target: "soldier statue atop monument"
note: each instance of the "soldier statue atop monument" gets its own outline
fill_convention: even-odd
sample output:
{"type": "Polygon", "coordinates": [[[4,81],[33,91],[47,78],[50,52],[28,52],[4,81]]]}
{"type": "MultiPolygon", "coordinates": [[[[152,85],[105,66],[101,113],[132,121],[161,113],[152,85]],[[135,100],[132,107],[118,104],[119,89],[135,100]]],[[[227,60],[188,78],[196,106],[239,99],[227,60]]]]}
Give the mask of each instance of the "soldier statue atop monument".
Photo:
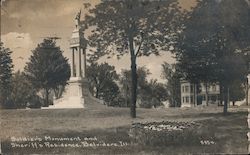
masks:
{"type": "Polygon", "coordinates": [[[79,28],[80,24],[81,13],[81,9],[77,14],[75,18],[75,23],[76,29],[79,28]]]}

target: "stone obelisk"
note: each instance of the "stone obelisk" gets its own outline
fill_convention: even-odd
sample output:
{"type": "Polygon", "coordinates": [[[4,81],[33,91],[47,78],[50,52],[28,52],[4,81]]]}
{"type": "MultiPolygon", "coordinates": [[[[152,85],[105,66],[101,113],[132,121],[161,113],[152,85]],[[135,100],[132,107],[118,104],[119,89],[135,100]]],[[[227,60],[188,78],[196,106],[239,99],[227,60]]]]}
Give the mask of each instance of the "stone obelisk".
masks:
{"type": "Polygon", "coordinates": [[[83,79],[85,78],[86,66],[86,51],[85,53],[86,45],[86,41],[85,41],[83,32],[80,25],[81,10],[77,15],[75,19],[75,27],[72,33],[72,36],[70,42],[70,49],[71,55],[70,60],[71,72],[71,76],[69,82],[68,80],[68,85],[66,85],[65,91],[63,94],[62,98],[55,100],[54,101],[54,105],[48,107],[54,109],[75,108],[84,108],[83,88],[82,87],[83,79]]]}

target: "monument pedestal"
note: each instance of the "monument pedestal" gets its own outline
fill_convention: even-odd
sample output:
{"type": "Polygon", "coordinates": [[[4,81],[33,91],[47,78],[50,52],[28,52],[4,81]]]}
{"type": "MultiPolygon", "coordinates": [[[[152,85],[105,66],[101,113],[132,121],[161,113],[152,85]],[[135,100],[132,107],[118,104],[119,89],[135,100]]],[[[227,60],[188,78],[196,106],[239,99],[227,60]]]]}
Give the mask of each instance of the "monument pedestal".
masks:
{"type": "Polygon", "coordinates": [[[46,109],[56,109],[79,108],[84,108],[84,101],[82,89],[82,78],[80,77],[71,77],[69,81],[68,80],[68,85],[66,85],[65,91],[62,96],[64,96],[63,97],[59,99],[55,99],[54,101],[54,105],[51,105],[47,108],[43,108],[46,109]]]}

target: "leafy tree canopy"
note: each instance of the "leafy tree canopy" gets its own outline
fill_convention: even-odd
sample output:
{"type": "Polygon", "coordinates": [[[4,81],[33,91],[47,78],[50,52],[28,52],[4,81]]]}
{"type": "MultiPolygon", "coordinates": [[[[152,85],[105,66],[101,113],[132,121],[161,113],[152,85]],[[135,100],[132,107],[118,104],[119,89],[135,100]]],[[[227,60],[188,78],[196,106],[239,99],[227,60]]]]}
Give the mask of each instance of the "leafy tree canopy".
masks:
{"type": "Polygon", "coordinates": [[[143,1],[139,0],[126,0],[122,1],[103,1],[94,8],[89,11],[93,16],[86,17],[88,24],[97,27],[93,30],[93,34],[89,38],[89,44],[96,47],[100,46],[103,52],[95,52],[94,55],[99,57],[107,54],[117,56],[118,58],[123,55],[129,53],[131,62],[131,117],[135,118],[136,116],[137,79],[136,70],[136,58],[143,55],[148,56],[151,54],[159,55],[159,49],[169,49],[175,37],[175,35],[180,25],[181,15],[177,0],[159,1],[153,1],[147,0],[143,1]]]}
{"type": "Polygon", "coordinates": [[[0,100],[1,106],[7,106],[6,104],[8,99],[9,99],[11,88],[11,80],[13,67],[11,55],[12,51],[11,52],[9,48],[6,48],[4,47],[2,42],[0,42],[0,100]]]}
{"type": "Polygon", "coordinates": [[[116,97],[119,92],[119,89],[116,83],[114,82],[118,79],[118,75],[115,70],[115,67],[108,64],[109,63],[96,64],[98,63],[93,63],[88,66],[87,68],[86,75],[88,80],[90,84],[90,91],[96,98],[100,98],[104,99],[105,102],[110,102],[116,97]]]}
{"type": "MultiPolygon", "coordinates": [[[[193,82],[206,82],[204,83],[218,81],[225,92],[225,94],[230,84],[234,81],[246,77],[246,66],[243,60],[243,55],[241,51],[249,46],[250,38],[250,8],[248,4],[245,0],[237,0],[239,1],[231,0],[204,0],[198,2],[198,4],[187,17],[183,31],[178,38],[175,51],[178,64],[185,78],[193,82]]],[[[224,102],[224,111],[226,114],[227,104],[227,96],[225,95],[224,102]]]]}
{"type": "Polygon", "coordinates": [[[179,38],[177,45],[176,55],[177,59],[180,63],[180,67],[183,71],[187,79],[195,81],[199,80],[208,81],[213,81],[218,80],[226,78],[221,76],[227,71],[219,67],[226,66],[221,64],[228,60],[223,59],[229,56],[233,58],[236,51],[237,50],[243,49],[249,46],[250,37],[250,19],[248,18],[250,14],[250,9],[248,4],[243,0],[236,1],[232,0],[223,0],[219,1],[215,0],[205,0],[199,2],[197,6],[187,17],[185,24],[185,28],[183,32],[179,38]]]}
{"type": "Polygon", "coordinates": [[[181,89],[180,82],[181,74],[180,74],[178,66],[174,64],[172,65],[171,65],[166,62],[165,61],[162,65],[162,75],[167,81],[166,87],[167,87],[168,98],[170,105],[171,106],[176,107],[180,107],[181,105],[181,92],[180,87],[181,89]]]}
{"type": "Polygon", "coordinates": [[[66,85],[68,78],[69,80],[70,74],[70,66],[68,63],[68,59],[65,58],[62,54],[62,52],[59,47],[56,46],[56,42],[51,39],[44,39],[44,41],[37,46],[29,60],[30,60],[27,64],[25,68],[25,73],[28,79],[36,89],[41,90],[41,89],[45,90],[46,96],[46,103],[48,106],[48,97],[49,93],[51,90],[56,88],[61,85],[66,85]]]}
{"type": "Polygon", "coordinates": [[[37,91],[33,88],[32,84],[28,81],[24,73],[19,71],[15,73],[13,77],[12,84],[13,87],[11,93],[11,101],[14,109],[15,108],[25,108],[29,106],[36,106],[40,107],[41,105],[41,104],[38,99],[40,98],[37,95],[37,91]]]}
{"type": "Polygon", "coordinates": [[[179,2],[175,0],[161,1],[155,1],[128,0],[124,1],[103,1],[90,11],[94,16],[94,18],[89,17],[85,18],[90,25],[95,25],[96,29],[92,30],[93,34],[89,37],[90,45],[97,47],[102,47],[102,52],[97,51],[94,55],[103,55],[107,54],[116,55],[119,57],[127,53],[131,52],[131,43],[133,44],[136,56],[149,55],[153,53],[158,54],[160,48],[167,49],[171,43],[177,30],[180,28],[180,20],[182,16],[178,3],[179,2]],[[139,47],[136,50],[135,47],[139,47]]]}

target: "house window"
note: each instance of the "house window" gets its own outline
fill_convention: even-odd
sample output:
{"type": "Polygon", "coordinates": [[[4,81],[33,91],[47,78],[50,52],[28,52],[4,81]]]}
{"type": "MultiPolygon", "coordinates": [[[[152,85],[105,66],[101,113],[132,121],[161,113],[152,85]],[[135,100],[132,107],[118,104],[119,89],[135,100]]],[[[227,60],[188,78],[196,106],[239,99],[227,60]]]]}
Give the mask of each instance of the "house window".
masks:
{"type": "Polygon", "coordinates": [[[192,94],[194,90],[192,89],[194,88],[192,84],[190,87],[190,91],[192,94]]]}
{"type": "Polygon", "coordinates": [[[183,98],[182,102],[183,101],[184,104],[185,102],[185,98],[183,96],[182,100],[183,98]]]}
{"type": "Polygon", "coordinates": [[[190,97],[190,102],[193,103],[193,96],[190,97]]]}
{"type": "Polygon", "coordinates": [[[189,97],[187,95],[186,99],[186,103],[189,103],[189,97]]]}
{"type": "Polygon", "coordinates": [[[184,86],[182,86],[182,91],[184,94],[185,91],[184,86]]]}
{"type": "Polygon", "coordinates": [[[213,92],[216,91],[216,86],[214,85],[213,84],[212,89],[213,92]]]}
{"type": "Polygon", "coordinates": [[[189,86],[185,86],[185,92],[189,92],[189,86]]]}
{"type": "Polygon", "coordinates": [[[205,101],[206,99],[205,95],[202,95],[202,100],[205,101]]]}

